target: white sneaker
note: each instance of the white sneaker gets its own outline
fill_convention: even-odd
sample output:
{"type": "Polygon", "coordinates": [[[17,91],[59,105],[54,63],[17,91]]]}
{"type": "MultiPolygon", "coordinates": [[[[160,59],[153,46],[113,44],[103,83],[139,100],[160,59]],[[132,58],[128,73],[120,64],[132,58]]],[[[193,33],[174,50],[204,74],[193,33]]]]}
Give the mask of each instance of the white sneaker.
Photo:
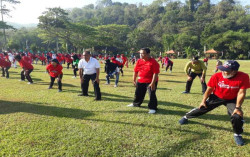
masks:
{"type": "Polygon", "coordinates": [[[155,114],[156,112],[156,110],[149,110],[149,112],[147,113],[151,114],[155,114]]]}
{"type": "Polygon", "coordinates": [[[105,83],[105,85],[109,85],[109,83],[105,83]]]}
{"type": "Polygon", "coordinates": [[[29,84],[29,85],[34,83],[31,82],[26,83],[29,84]]]}
{"type": "Polygon", "coordinates": [[[74,78],[74,79],[78,77],[73,76],[72,78],[74,78]]]}
{"type": "Polygon", "coordinates": [[[115,88],[119,86],[118,85],[114,85],[115,88]]]}
{"type": "Polygon", "coordinates": [[[19,80],[21,82],[26,80],[19,80]]]}
{"type": "Polygon", "coordinates": [[[127,105],[127,107],[135,107],[132,102],[131,104],[127,105]]]}

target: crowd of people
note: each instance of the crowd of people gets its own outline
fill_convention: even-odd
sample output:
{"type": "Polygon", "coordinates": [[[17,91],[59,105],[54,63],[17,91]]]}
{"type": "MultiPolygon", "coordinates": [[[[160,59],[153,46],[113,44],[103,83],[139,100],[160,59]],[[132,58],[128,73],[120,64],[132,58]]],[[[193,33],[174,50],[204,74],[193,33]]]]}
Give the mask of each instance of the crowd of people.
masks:
{"type": "MultiPolygon", "coordinates": [[[[46,66],[46,71],[50,78],[50,83],[48,89],[52,89],[56,78],[58,85],[58,92],[62,91],[63,68],[62,64],[67,64],[67,69],[69,69],[71,64],[73,71],[73,78],[77,78],[77,72],[78,72],[81,84],[82,93],[78,96],[88,96],[89,81],[91,80],[94,87],[95,98],[96,102],[102,100],[100,85],[100,62],[105,64],[104,72],[106,73],[106,85],[110,85],[110,79],[116,77],[114,87],[118,87],[120,75],[124,75],[123,67],[128,67],[130,62],[134,64],[133,83],[136,88],[133,102],[127,106],[130,107],[140,107],[144,100],[147,90],[149,95],[149,103],[148,101],[149,114],[155,114],[158,109],[158,103],[156,93],[159,78],[160,68],[159,62],[161,62],[161,66],[167,72],[169,68],[172,73],[174,62],[169,58],[160,56],[157,60],[151,57],[150,50],[149,48],[143,48],[139,51],[140,59],[133,55],[129,60],[124,54],[112,56],[107,55],[103,56],[101,54],[97,56],[92,56],[90,51],[84,51],[82,55],[73,53],[74,54],[54,54],[50,52],[46,54],[18,53],[14,54],[10,52],[0,53],[0,66],[2,69],[2,77],[10,78],[9,69],[12,67],[17,68],[16,63],[17,61],[22,69],[20,81],[28,80],[28,84],[33,84],[33,81],[30,75],[33,72],[34,68],[32,64],[36,64],[40,60],[42,65],[46,66]]],[[[189,119],[197,117],[202,115],[222,105],[226,106],[230,117],[234,133],[234,138],[237,145],[243,145],[244,143],[242,136],[243,130],[243,122],[244,124],[242,106],[246,95],[246,91],[250,86],[250,82],[248,74],[239,71],[240,64],[236,61],[231,60],[225,62],[222,66],[222,62],[218,60],[216,66],[215,73],[210,79],[207,84],[205,80],[208,63],[208,57],[201,61],[196,55],[185,66],[184,71],[187,76],[186,88],[183,94],[189,94],[194,79],[198,76],[200,79],[202,87],[203,98],[198,108],[194,108],[183,117],[179,122],[182,125],[187,124],[189,119]],[[219,69],[221,72],[216,73],[219,69]]]]}

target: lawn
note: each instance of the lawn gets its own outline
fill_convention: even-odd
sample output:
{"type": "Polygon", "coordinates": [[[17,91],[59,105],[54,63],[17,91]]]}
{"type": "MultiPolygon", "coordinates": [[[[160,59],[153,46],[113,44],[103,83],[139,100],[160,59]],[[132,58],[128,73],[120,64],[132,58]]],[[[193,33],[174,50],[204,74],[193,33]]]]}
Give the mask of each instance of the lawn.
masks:
{"type": "MultiPolygon", "coordinates": [[[[157,93],[159,108],[157,114],[153,115],[148,114],[147,101],[148,103],[148,95],[146,95],[145,101],[141,108],[130,108],[126,106],[131,103],[133,99],[135,88],[132,84],[132,75],[133,69],[131,64],[129,69],[125,68],[125,76],[120,77],[119,88],[113,88],[114,80],[111,80],[111,85],[104,85],[105,81],[105,74],[101,68],[101,82],[100,86],[102,94],[102,101],[94,101],[93,86],[89,88],[89,97],[81,97],[77,96],[80,92],[80,80],[72,78],[72,70],[64,68],[63,87],[63,92],[57,93],[57,83],[52,90],[48,90],[49,80],[49,76],[45,72],[45,67],[40,65],[34,65],[35,69],[31,75],[34,80],[34,85],[27,85],[27,82],[19,82],[20,78],[20,68],[14,69],[10,69],[10,79],[0,78],[0,156],[151,156],[227,156],[237,156],[242,157],[249,156],[250,152],[250,129],[249,125],[250,117],[250,90],[243,105],[243,109],[245,116],[245,133],[243,134],[246,144],[242,147],[238,147],[234,142],[230,118],[227,114],[226,108],[222,106],[213,111],[208,114],[196,119],[192,119],[188,125],[179,126],[178,120],[187,112],[191,109],[198,106],[202,98],[200,81],[196,78],[191,89],[191,94],[186,95],[180,94],[185,88],[185,82],[187,78],[184,73],[184,66],[188,60],[174,60],[174,68],[172,74],[161,69],[160,79],[157,93]]],[[[240,61],[241,66],[240,70],[250,74],[250,62],[246,61],[240,61]]],[[[207,76],[207,82],[213,73],[216,61],[209,61],[207,76]]]]}

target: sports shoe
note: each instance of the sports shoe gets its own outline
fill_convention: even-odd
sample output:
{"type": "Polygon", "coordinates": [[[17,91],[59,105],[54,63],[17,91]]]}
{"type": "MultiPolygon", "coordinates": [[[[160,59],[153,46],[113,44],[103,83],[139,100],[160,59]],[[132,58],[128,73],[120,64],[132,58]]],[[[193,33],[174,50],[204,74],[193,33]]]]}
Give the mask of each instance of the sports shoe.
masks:
{"type": "Polygon", "coordinates": [[[114,85],[115,88],[119,86],[118,85],[114,85]]]}
{"type": "Polygon", "coordinates": [[[128,107],[135,107],[133,103],[132,103],[128,105],[126,106],[128,107]]]}
{"type": "Polygon", "coordinates": [[[48,89],[52,89],[52,87],[48,87],[48,89]]]}
{"type": "Polygon", "coordinates": [[[187,124],[188,123],[188,119],[187,119],[183,117],[181,118],[183,119],[179,120],[180,125],[187,124]]]}
{"type": "Polygon", "coordinates": [[[105,85],[109,85],[110,84],[106,82],[105,85]]]}
{"type": "Polygon", "coordinates": [[[148,113],[151,114],[155,114],[156,112],[156,110],[150,109],[148,113]]]}
{"type": "Polygon", "coordinates": [[[30,85],[34,83],[31,82],[26,83],[30,85]]]}
{"type": "Polygon", "coordinates": [[[182,94],[189,94],[191,92],[183,91],[182,94]]]}
{"type": "Polygon", "coordinates": [[[237,145],[239,146],[243,146],[244,144],[244,143],[243,139],[241,135],[234,135],[234,139],[237,145]]]}
{"type": "Polygon", "coordinates": [[[63,91],[59,89],[58,92],[62,92],[63,91]]]}
{"type": "Polygon", "coordinates": [[[78,77],[74,76],[71,78],[75,78],[74,79],[78,77]]]}

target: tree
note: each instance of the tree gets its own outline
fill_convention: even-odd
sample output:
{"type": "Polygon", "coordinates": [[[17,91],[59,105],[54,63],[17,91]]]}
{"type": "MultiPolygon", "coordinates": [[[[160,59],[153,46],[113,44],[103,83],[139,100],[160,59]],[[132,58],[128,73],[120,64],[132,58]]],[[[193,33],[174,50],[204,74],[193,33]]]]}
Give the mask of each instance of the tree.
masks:
{"type": "Polygon", "coordinates": [[[44,39],[46,42],[50,43],[51,41],[55,41],[56,43],[56,50],[58,53],[59,49],[59,40],[60,36],[64,36],[67,25],[69,23],[68,14],[65,10],[64,10],[59,7],[60,8],[50,8],[46,11],[44,12],[42,16],[39,17],[39,21],[38,28],[40,28],[40,37],[44,39]]]}
{"type": "Polygon", "coordinates": [[[6,28],[7,30],[9,26],[7,25],[6,24],[4,21],[4,16],[6,16],[7,15],[8,17],[11,10],[7,8],[7,4],[17,4],[21,2],[17,0],[0,0],[0,4],[1,20],[2,24],[5,23],[5,25],[4,27],[0,27],[3,29],[3,33],[4,39],[3,48],[7,48],[5,47],[7,43],[6,32],[6,28]]]}
{"type": "Polygon", "coordinates": [[[126,44],[127,36],[130,30],[128,26],[124,25],[119,25],[114,24],[110,25],[105,25],[99,26],[96,28],[98,31],[97,41],[99,46],[111,47],[115,47],[119,50],[124,50],[127,48],[126,44]]]}

